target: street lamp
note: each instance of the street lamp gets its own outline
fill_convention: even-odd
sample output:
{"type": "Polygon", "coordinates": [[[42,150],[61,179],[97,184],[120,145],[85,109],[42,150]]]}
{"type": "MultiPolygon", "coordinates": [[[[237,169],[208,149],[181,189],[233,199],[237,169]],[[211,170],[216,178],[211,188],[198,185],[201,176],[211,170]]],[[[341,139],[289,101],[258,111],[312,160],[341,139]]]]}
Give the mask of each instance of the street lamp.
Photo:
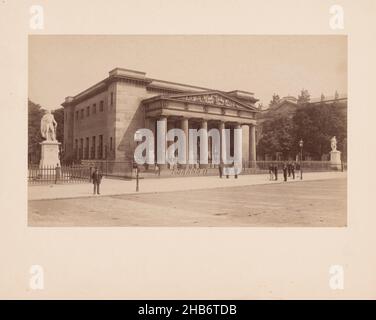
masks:
{"type": "MultiPolygon", "coordinates": [[[[139,172],[138,163],[138,159],[134,159],[136,160],[134,167],[136,171],[136,192],[139,192],[139,172]]],[[[136,145],[137,147],[142,138],[142,135],[140,131],[138,130],[137,130],[134,135],[134,138],[136,142],[136,145]]],[[[134,156],[136,156],[135,153],[134,151],[134,156]]]]}
{"type": "Polygon", "coordinates": [[[301,139],[299,143],[300,151],[300,178],[302,181],[303,176],[302,163],[303,147],[303,140],[301,139]]]}

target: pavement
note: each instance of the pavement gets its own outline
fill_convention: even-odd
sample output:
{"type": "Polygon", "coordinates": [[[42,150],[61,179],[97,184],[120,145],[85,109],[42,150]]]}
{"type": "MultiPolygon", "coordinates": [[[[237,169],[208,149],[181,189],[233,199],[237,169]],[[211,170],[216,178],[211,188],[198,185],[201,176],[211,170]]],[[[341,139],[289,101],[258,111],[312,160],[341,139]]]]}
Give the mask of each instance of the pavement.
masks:
{"type": "Polygon", "coordinates": [[[264,174],[248,175],[240,175],[236,180],[233,176],[228,179],[224,177],[221,179],[217,176],[183,177],[177,177],[158,179],[139,179],[139,192],[136,192],[136,180],[122,180],[106,178],[102,178],[101,189],[101,195],[93,195],[93,185],[90,183],[38,185],[29,185],[28,190],[28,200],[42,200],[63,199],[89,197],[96,197],[114,195],[154,193],[164,192],[185,191],[195,190],[245,186],[285,183],[298,183],[302,181],[308,181],[344,178],[348,175],[346,172],[308,172],[303,175],[304,180],[300,180],[298,174],[295,180],[289,178],[287,182],[283,182],[283,176],[279,175],[279,181],[269,181],[269,175],[264,174]]]}

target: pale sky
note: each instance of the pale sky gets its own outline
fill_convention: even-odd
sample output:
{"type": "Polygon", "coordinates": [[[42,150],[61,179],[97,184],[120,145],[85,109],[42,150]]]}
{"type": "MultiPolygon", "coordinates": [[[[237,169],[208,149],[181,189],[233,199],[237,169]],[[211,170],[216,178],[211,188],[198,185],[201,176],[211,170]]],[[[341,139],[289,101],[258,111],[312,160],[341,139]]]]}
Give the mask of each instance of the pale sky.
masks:
{"type": "Polygon", "coordinates": [[[50,109],[59,108],[65,97],[75,95],[107,77],[110,70],[119,67],[146,72],[146,76],[151,78],[194,85],[225,91],[239,90],[250,91],[266,106],[272,98],[273,93],[277,93],[281,97],[289,95],[297,96],[302,88],[308,89],[312,97],[319,97],[323,92],[325,96],[334,95],[335,89],[340,93],[347,93],[347,37],[342,35],[306,36],[297,35],[285,36],[214,36],[210,35],[188,36],[115,36],[111,35],[55,36],[34,35],[29,37],[29,98],[43,107],[50,109]]]}

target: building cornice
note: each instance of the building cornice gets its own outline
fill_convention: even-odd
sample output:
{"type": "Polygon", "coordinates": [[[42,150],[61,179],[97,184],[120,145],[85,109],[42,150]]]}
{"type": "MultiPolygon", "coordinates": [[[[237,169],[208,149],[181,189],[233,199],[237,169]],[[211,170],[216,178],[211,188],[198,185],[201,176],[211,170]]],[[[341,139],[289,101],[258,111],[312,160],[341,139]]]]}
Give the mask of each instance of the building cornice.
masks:
{"type": "MultiPolygon", "coordinates": [[[[166,91],[172,94],[187,93],[197,93],[207,91],[217,91],[223,93],[224,92],[213,89],[179,83],[156,79],[146,77],[146,73],[144,72],[128,69],[120,68],[115,68],[110,71],[108,77],[83,91],[72,97],[66,97],[65,101],[61,105],[64,107],[75,105],[95,95],[108,89],[108,87],[112,82],[123,81],[145,86],[146,90],[166,91]]],[[[248,96],[246,100],[249,100],[256,103],[259,100],[253,97],[253,93],[239,90],[228,91],[227,96],[231,96],[231,98],[236,98],[232,95],[238,92],[242,94],[246,94],[248,96]]],[[[240,98],[237,101],[241,103],[240,98]]]]}

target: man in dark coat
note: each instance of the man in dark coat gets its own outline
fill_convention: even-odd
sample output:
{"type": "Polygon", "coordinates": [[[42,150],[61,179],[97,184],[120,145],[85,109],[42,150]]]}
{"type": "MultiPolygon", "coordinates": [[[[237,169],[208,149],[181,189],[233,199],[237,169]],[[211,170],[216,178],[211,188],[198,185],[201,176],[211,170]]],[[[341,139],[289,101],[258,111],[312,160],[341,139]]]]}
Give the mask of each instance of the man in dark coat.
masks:
{"type": "Polygon", "coordinates": [[[287,165],[288,177],[292,176],[291,175],[291,166],[292,166],[290,162],[289,161],[287,165]]]}
{"type": "Polygon", "coordinates": [[[278,167],[276,164],[274,167],[274,172],[275,180],[278,180],[278,167]]]}
{"type": "Polygon", "coordinates": [[[272,164],[270,164],[269,167],[269,174],[270,180],[273,180],[274,178],[274,169],[272,164]]]}
{"type": "Polygon", "coordinates": [[[94,194],[100,194],[100,185],[102,178],[102,174],[100,173],[98,168],[96,166],[95,170],[92,175],[92,179],[94,187],[94,194]]]}
{"type": "Polygon", "coordinates": [[[295,165],[293,162],[291,165],[291,171],[293,178],[294,180],[295,178],[295,165]]]}
{"type": "Polygon", "coordinates": [[[286,163],[284,163],[283,167],[283,171],[284,181],[287,181],[288,169],[286,163]]]}

